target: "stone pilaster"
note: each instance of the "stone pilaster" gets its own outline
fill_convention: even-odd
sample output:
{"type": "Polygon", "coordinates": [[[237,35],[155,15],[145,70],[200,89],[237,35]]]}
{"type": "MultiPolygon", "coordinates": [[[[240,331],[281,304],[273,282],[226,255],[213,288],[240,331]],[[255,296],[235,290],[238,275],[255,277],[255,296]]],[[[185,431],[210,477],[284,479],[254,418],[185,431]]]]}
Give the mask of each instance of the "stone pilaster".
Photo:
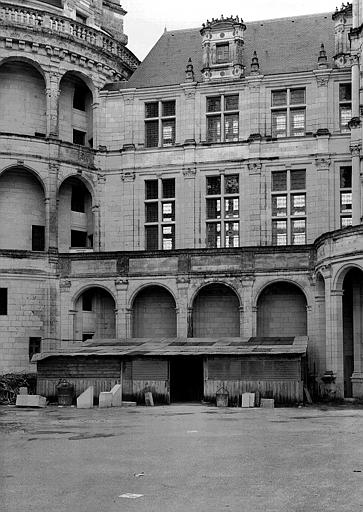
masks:
{"type": "Polygon", "coordinates": [[[51,73],[49,77],[46,91],[47,101],[47,136],[49,137],[58,138],[59,134],[59,107],[60,85],[60,75],[56,73],[51,73]]]}
{"type": "Polygon", "coordinates": [[[190,280],[187,276],[178,276],[177,279],[178,301],[177,328],[177,337],[188,337],[188,292],[190,280]]]}
{"type": "Polygon", "coordinates": [[[118,339],[129,338],[131,334],[130,329],[130,322],[128,321],[129,313],[127,308],[128,292],[129,280],[121,277],[115,280],[116,294],[116,308],[117,312],[116,319],[116,338],[118,339]]]}

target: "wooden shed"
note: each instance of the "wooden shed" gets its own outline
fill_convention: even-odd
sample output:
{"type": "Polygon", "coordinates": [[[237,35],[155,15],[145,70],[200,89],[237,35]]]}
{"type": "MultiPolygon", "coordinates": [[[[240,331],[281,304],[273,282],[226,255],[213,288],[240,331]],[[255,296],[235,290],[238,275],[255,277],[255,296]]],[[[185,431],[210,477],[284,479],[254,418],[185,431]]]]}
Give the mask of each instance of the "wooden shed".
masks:
{"type": "Polygon", "coordinates": [[[259,392],[261,397],[274,398],[276,403],[285,404],[297,403],[303,401],[303,391],[307,342],[307,336],[293,338],[256,338],[184,339],[178,338],[170,339],[95,340],[85,343],[75,343],[71,350],[37,354],[33,359],[37,364],[38,377],[37,392],[49,398],[56,398],[56,385],[62,377],[74,384],[77,395],[93,384],[96,399],[101,391],[108,391],[115,383],[122,383],[124,400],[133,400],[143,404],[145,388],[151,390],[156,403],[207,401],[214,401],[218,390],[222,388],[228,391],[230,404],[238,405],[243,392],[259,392]]]}

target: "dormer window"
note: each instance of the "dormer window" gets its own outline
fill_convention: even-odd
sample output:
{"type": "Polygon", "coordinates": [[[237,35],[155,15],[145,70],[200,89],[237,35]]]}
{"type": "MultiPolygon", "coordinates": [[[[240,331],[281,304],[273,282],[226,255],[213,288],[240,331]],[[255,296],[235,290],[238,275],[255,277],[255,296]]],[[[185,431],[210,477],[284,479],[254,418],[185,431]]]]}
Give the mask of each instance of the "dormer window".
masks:
{"type": "Polygon", "coordinates": [[[230,61],[229,52],[229,43],[221,43],[216,45],[216,63],[219,64],[226,63],[230,61]]]}

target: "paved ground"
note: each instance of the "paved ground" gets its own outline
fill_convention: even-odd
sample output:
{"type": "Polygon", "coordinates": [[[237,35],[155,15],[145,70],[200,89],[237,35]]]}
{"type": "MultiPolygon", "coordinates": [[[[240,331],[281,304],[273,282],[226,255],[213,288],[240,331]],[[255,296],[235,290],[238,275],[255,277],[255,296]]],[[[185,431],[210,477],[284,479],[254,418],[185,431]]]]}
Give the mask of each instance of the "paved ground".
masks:
{"type": "Polygon", "coordinates": [[[363,410],[350,408],[291,408],[270,410],[256,409],[218,409],[214,407],[174,405],[164,407],[97,410],[51,407],[41,410],[0,407],[0,511],[7,512],[222,512],[350,512],[363,510],[363,410]],[[135,499],[118,496],[126,493],[143,494],[135,499]]]}

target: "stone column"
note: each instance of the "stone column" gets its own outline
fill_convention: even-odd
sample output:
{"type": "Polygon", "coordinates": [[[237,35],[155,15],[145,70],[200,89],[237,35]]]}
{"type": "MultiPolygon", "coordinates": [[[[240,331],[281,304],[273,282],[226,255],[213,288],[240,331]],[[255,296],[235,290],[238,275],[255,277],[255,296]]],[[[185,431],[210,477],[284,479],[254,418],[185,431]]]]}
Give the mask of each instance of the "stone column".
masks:
{"type": "Polygon", "coordinates": [[[254,332],[253,323],[253,288],[255,277],[253,276],[244,276],[241,280],[242,289],[241,290],[241,295],[242,301],[240,311],[240,337],[252,337],[254,332]]]}
{"type": "Polygon", "coordinates": [[[130,337],[128,317],[129,311],[127,307],[128,293],[128,287],[129,283],[128,279],[122,278],[120,277],[115,280],[116,294],[116,308],[117,312],[116,319],[116,338],[119,339],[128,338],[130,337]]]}
{"type": "Polygon", "coordinates": [[[56,73],[51,73],[48,82],[46,91],[47,101],[47,136],[53,138],[58,138],[59,134],[59,101],[60,91],[59,87],[60,83],[60,75],[56,73]]]}
{"type": "Polygon", "coordinates": [[[178,301],[177,314],[177,336],[185,338],[188,337],[188,290],[190,281],[188,277],[179,276],[177,279],[178,301]]]}
{"type": "Polygon", "coordinates": [[[46,226],[45,231],[46,249],[54,248],[58,248],[58,218],[57,209],[58,203],[57,198],[58,188],[57,190],[58,184],[59,164],[52,162],[54,163],[49,163],[48,184],[48,196],[45,201],[46,211],[46,226]]]}
{"type": "Polygon", "coordinates": [[[361,144],[357,142],[350,144],[350,148],[352,156],[352,219],[353,225],[357,225],[361,223],[361,193],[360,162],[360,158],[361,144]]]}

